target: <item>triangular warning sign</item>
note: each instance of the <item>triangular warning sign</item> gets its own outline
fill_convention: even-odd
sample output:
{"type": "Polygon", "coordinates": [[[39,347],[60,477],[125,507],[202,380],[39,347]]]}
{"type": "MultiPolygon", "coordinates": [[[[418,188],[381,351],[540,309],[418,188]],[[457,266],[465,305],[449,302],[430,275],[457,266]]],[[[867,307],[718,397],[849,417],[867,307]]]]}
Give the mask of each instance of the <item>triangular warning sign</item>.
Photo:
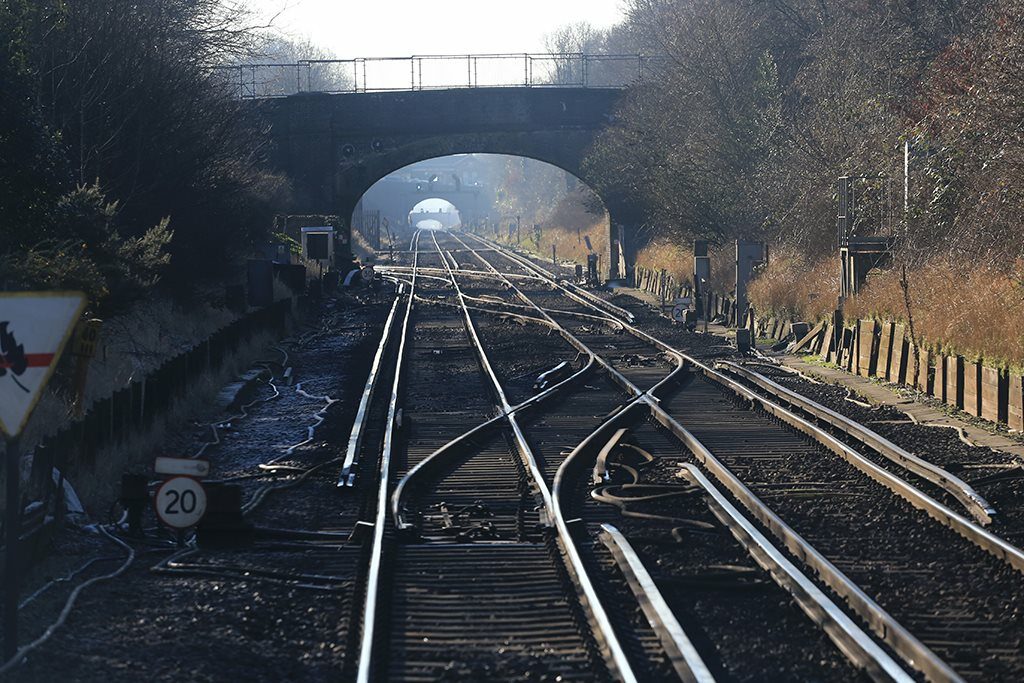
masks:
{"type": "Polygon", "coordinates": [[[60,356],[86,304],[86,296],[77,292],[0,292],[0,429],[9,436],[15,436],[22,430],[53,372],[60,356]]]}

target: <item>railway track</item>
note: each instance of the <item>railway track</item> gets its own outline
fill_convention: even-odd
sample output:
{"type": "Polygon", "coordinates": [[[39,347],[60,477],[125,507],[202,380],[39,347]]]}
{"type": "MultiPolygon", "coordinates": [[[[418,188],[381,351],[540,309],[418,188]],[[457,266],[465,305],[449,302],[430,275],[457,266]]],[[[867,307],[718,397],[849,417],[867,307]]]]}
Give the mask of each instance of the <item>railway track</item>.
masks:
{"type": "MultiPolygon", "coordinates": [[[[331,405],[342,404],[313,379],[292,388],[317,410],[306,438],[253,473],[231,476],[251,493],[245,507],[277,525],[256,528],[257,546],[233,553],[177,552],[154,568],[161,573],[235,578],[318,592],[331,598],[344,680],[650,680],[1016,680],[1024,676],[1023,552],[999,535],[1001,510],[963,479],[878,434],[786,388],[784,378],[682,331],[626,298],[609,301],[560,279],[524,257],[464,234],[418,231],[403,264],[382,269],[396,289],[363,392],[345,387],[345,406],[358,404],[348,442],[337,452],[330,422],[314,444],[313,431],[331,405]],[[301,484],[310,503],[294,510],[272,493],[301,484]]],[[[259,401],[274,400],[291,377],[286,354],[259,401]]],[[[304,355],[307,369],[332,362],[330,343],[304,355]]],[[[330,340],[330,324],[301,338],[330,340]]]]}
{"type": "MultiPolygon", "coordinates": [[[[492,381],[498,405],[513,428],[504,437],[513,444],[532,493],[543,500],[541,520],[558,533],[547,532],[576,589],[576,597],[589,631],[589,651],[600,653],[611,677],[629,680],[641,669],[646,680],[651,672],[674,671],[672,677],[714,679],[648,574],[646,584],[626,565],[643,568],[631,546],[616,544],[614,527],[601,528],[606,550],[592,545],[588,527],[616,515],[605,505],[600,516],[570,519],[562,510],[578,503],[591,508],[578,471],[570,465],[604,428],[608,417],[593,409],[612,407],[611,413],[621,418],[638,405],[656,402],[653,392],[673,382],[684,368],[679,355],[646,349],[654,363],[623,362],[629,355],[608,353],[619,349],[593,349],[557,320],[562,316],[572,322],[609,325],[608,312],[631,316],[620,309],[594,300],[584,292],[565,292],[550,310],[532,298],[552,289],[551,282],[524,263],[505,274],[458,237],[461,251],[436,245],[435,262],[440,261],[459,300],[469,336],[479,342],[474,320],[482,308],[503,318],[517,317],[559,334],[578,356],[579,369],[565,381],[560,416],[548,391],[528,404],[510,407],[497,374],[479,343],[480,365],[492,381]],[[568,388],[592,367],[600,368],[600,374],[582,384],[592,401],[577,402],[578,387],[568,388]],[[529,437],[514,419],[520,411],[529,415],[529,437]],[[602,608],[602,601],[616,606],[614,618],[602,608]],[[630,600],[633,614],[643,610],[645,619],[628,618],[630,600]],[[661,612],[636,607],[659,602],[661,612]],[[557,451],[545,447],[561,440],[557,451]],[[653,589],[657,601],[644,593],[653,589]],[[459,287],[460,280],[476,283],[459,287]],[[466,255],[479,261],[476,268],[466,255]]],[[[422,485],[427,479],[443,480],[471,460],[464,447],[485,437],[485,428],[478,428],[441,446],[399,482],[391,502],[397,528],[406,531],[422,526],[422,509],[437,510],[436,490],[422,485]],[[426,504],[409,504],[421,496],[426,504]]],[[[809,597],[804,592],[810,581],[790,564],[782,572],[793,585],[780,582],[792,595],[796,584],[803,586],[806,607],[862,668],[888,679],[905,677],[900,668],[819,591],[809,597]]],[[[418,300],[433,301],[451,312],[452,302],[436,292],[424,291],[418,300]]],[[[398,277],[416,276],[416,266],[391,270],[398,277]]],[[[586,326],[579,332],[604,338],[605,332],[586,326]]],[[[467,489],[479,492],[481,481],[476,478],[467,489]]],[[[442,283],[434,274],[439,269],[430,267],[431,282],[442,283]]],[[[503,419],[499,416],[485,425],[492,428],[503,419]]],[[[845,664],[838,665],[847,677],[851,675],[845,664]]],[[[771,547],[762,536],[755,542],[771,547]]],[[[774,561],[761,565],[776,570],[774,561]]]]}
{"type": "Polygon", "coordinates": [[[378,491],[366,509],[367,552],[359,651],[352,663],[357,680],[518,679],[551,675],[567,680],[754,680],[767,674],[848,681],[857,667],[875,680],[988,680],[1021,674],[1020,577],[1013,548],[982,528],[996,511],[954,476],[874,442],[870,459],[861,455],[873,438],[849,425],[838,425],[734,365],[714,366],[678,350],[691,340],[638,306],[618,306],[563,281],[521,256],[469,235],[417,232],[406,264],[384,269],[402,287],[376,374],[392,391],[370,391],[366,414],[388,404],[384,434],[365,436],[360,447],[380,476],[360,475],[378,491]],[[795,602],[810,619],[778,608],[795,602]],[[548,370],[543,388],[532,381],[548,370]]]}
{"type": "MultiPolygon", "coordinates": [[[[357,674],[358,680],[407,680],[468,679],[484,675],[515,679],[540,671],[569,680],[602,680],[615,669],[615,635],[591,629],[554,547],[544,477],[530,478],[529,456],[524,443],[515,444],[517,427],[502,387],[494,375],[460,293],[461,307],[413,305],[450,295],[435,278],[419,280],[420,252],[418,238],[405,302],[406,314],[396,365],[400,368],[392,395],[395,407],[401,394],[405,399],[400,418],[402,448],[397,449],[399,416],[396,406],[388,423],[379,488],[357,674]],[[392,486],[401,502],[397,525],[385,513],[392,486]],[[485,426],[464,440],[458,437],[480,423],[485,426]]],[[[451,268],[435,243],[433,252],[422,257],[425,268],[451,268]]],[[[614,677],[635,681],[630,672],[618,670],[614,677]]]]}
{"type": "MultiPolygon", "coordinates": [[[[648,404],[653,418],[683,440],[691,454],[675,458],[676,462],[701,465],[728,488],[793,553],[804,558],[903,658],[934,680],[986,680],[1019,678],[1021,662],[1017,646],[1021,641],[1020,605],[1021,581],[1016,551],[958,512],[938,503],[896,475],[867,477],[868,464],[852,465],[856,457],[822,429],[813,427],[781,407],[780,395],[764,390],[760,397],[690,357],[686,363],[694,370],[682,388],[674,388],[656,405],[648,404]],[[943,523],[934,524],[925,514],[943,523]]],[[[942,475],[927,478],[943,488],[981,522],[988,513],[985,502],[942,475]]],[[[670,346],[626,325],[636,339],[647,341],[651,350],[672,351],[670,346]]],[[[500,253],[537,275],[541,270],[517,256],[500,253]]]]}

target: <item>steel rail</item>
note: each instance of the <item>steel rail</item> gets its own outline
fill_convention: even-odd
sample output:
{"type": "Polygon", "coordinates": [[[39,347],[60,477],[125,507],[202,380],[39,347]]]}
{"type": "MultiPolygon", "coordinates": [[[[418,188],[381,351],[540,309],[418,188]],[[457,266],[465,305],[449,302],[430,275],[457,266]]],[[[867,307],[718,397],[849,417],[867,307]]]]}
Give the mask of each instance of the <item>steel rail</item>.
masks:
{"type": "MultiPolygon", "coordinates": [[[[570,317],[574,317],[594,322],[597,322],[608,325],[610,321],[606,318],[576,311],[571,311],[558,309],[546,308],[545,310],[550,314],[570,317]]],[[[489,301],[480,297],[466,295],[467,300],[480,301],[511,308],[522,309],[530,309],[535,307],[520,304],[516,304],[508,302],[493,301],[489,301]]]]}
{"type": "Polygon", "coordinates": [[[357,463],[366,429],[366,420],[379,377],[383,357],[390,341],[393,325],[401,298],[401,294],[397,292],[383,329],[381,340],[376,351],[364,388],[354,421],[347,448],[346,454],[337,484],[338,487],[353,487],[355,482],[355,474],[353,469],[357,463]]]}
{"type": "MultiPolygon", "coordinates": [[[[505,317],[512,318],[526,322],[550,327],[549,322],[543,319],[512,312],[478,306],[466,306],[470,310],[475,311],[498,317],[505,317]]],[[[438,300],[430,299],[425,297],[417,296],[417,301],[426,305],[440,306],[460,309],[460,305],[438,300]]]]}
{"type": "MultiPolygon", "coordinates": [[[[630,547],[628,553],[621,547],[612,554],[627,554],[627,567],[622,568],[638,601],[681,679],[687,681],[713,681],[711,674],[646,572],[630,547]],[[646,581],[637,578],[642,571],[646,581]],[[629,561],[628,555],[632,555],[633,561],[629,561]]],[[[681,356],[670,354],[678,360],[676,368],[663,380],[646,392],[636,387],[617,370],[548,315],[548,311],[539,306],[509,281],[508,286],[523,300],[547,319],[568,341],[602,365],[605,370],[630,392],[632,399],[609,419],[609,424],[627,414],[642,402],[657,402],[654,391],[673,381],[684,366],[681,356]]],[[[602,425],[577,446],[557,470],[552,487],[553,512],[560,535],[561,545],[575,572],[586,576],[585,566],[562,508],[563,492],[567,487],[566,481],[571,462],[589,442],[604,430],[602,425]]],[[[501,274],[494,266],[458,237],[453,236],[488,268],[497,274],[501,274]]],[[[598,318],[607,323],[607,318],[598,318]]]]}
{"type": "MultiPolygon", "coordinates": [[[[391,456],[395,441],[395,433],[403,367],[415,294],[417,254],[414,258],[412,277],[401,328],[393,383],[387,411],[387,421],[382,448],[370,560],[367,578],[356,683],[370,683],[373,672],[374,646],[378,612],[378,601],[383,563],[384,534],[387,518],[387,507],[391,466],[391,456]]],[[[419,231],[412,238],[418,247],[419,231]]]]}
{"type": "MultiPolygon", "coordinates": [[[[592,634],[603,654],[612,675],[625,683],[634,683],[638,680],[630,662],[592,583],[581,558],[572,540],[558,503],[552,499],[552,494],[514,414],[508,414],[506,418],[515,436],[515,442],[532,480],[532,484],[543,500],[545,514],[549,517],[548,522],[554,524],[560,544],[570,561],[569,568],[581,593],[581,601],[591,623],[592,634]]],[[[503,409],[507,413],[511,409],[501,384],[491,366],[468,311],[454,271],[449,270],[452,284],[463,307],[466,326],[473,340],[478,357],[492,382],[503,409]]],[[[436,236],[432,233],[435,245],[440,252],[436,236]]]]}
{"type": "Polygon", "coordinates": [[[551,282],[573,299],[582,304],[601,309],[604,314],[611,313],[619,316],[631,323],[635,321],[633,314],[622,308],[604,300],[581,288],[576,285],[554,275],[538,266],[531,261],[497,243],[471,233],[465,233],[469,236],[487,245],[490,250],[528,269],[541,279],[551,282]]]}
{"type": "Polygon", "coordinates": [[[788,525],[744,484],[694,436],[659,406],[651,406],[654,418],[684,443],[698,461],[720,481],[754,516],[758,521],[773,532],[789,551],[817,573],[822,581],[847,601],[848,605],[867,622],[872,631],[892,648],[906,663],[924,673],[931,681],[961,681],[960,677],[940,658],[919,640],[808,542],[788,525]]]}
{"type": "MultiPolygon", "coordinates": [[[[394,250],[389,253],[398,254],[408,254],[412,252],[406,250],[394,250]]],[[[453,249],[448,251],[452,253],[456,253],[464,251],[470,251],[466,249],[453,249]]],[[[493,250],[488,248],[487,250],[493,250]]],[[[477,250],[480,251],[482,250],[477,250]]]]}
{"type": "Polygon", "coordinates": [[[652,628],[658,634],[659,639],[680,679],[688,683],[714,683],[715,679],[671,610],[650,574],[626,537],[612,524],[602,524],[600,538],[612,554],[652,628]]]}
{"type": "Polygon", "coordinates": [[[508,415],[507,419],[513,432],[518,449],[535,487],[535,492],[541,499],[544,511],[550,510],[551,506],[550,495],[539,466],[519,426],[514,414],[510,413],[512,407],[485,351],[469,312],[461,289],[458,284],[456,276],[444,258],[436,239],[436,233],[431,232],[431,237],[438,252],[441,253],[450,279],[460,303],[466,328],[479,361],[499,400],[499,408],[508,415]]]}
{"type": "Polygon", "coordinates": [[[738,395],[762,407],[767,412],[775,416],[816,440],[827,448],[852,464],[874,480],[890,489],[913,506],[921,510],[940,523],[953,530],[972,543],[1018,570],[1024,572],[1024,552],[923,492],[918,488],[878,465],[824,430],[783,407],[757,394],[740,384],[704,366],[703,371],[707,376],[718,375],[718,381],[738,395]]]}
{"type": "MultiPolygon", "coordinates": [[[[391,512],[396,528],[404,532],[415,526],[405,519],[405,510],[402,502],[407,490],[412,487],[412,482],[438,461],[460,448],[478,434],[500,423],[510,414],[518,413],[544,401],[592,371],[597,363],[596,359],[592,354],[583,367],[568,377],[545,390],[514,406],[507,412],[503,411],[498,415],[466,432],[445,444],[418,463],[404,475],[397,485],[391,497],[391,512]]],[[[550,321],[519,314],[467,306],[467,308],[492,315],[507,316],[555,329],[550,321]]],[[[458,304],[450,304],[423,298],[417,295],[417,299],[423,303],[459,308],[458,304]]],[[[479,299],[466,295],[465,299],[479,299]]],[[[450,280],[437,277],[449,284],[450,280]]]]}
{"type": "MultiPolygon", "coordinates": [[[[648,393],[657,402],[655,392],[661,388],[676,380],[678,375],[686,366],[682,355],[671,350],[667,351],[676,363],[676,369],[655,386],[645,392],[639,388],[606,360],[592,350],[550,316],[546,309],[539,306],[510,281],[507,281],[508,286],[522,300],[529,306],[537,311],[572,345],[579,351],[595,358],[616,384],[623,388],[630,396],[637,397],[648,393]]],[[[485,259],[474,251],[474,255],[489,269],[498,276],[504,275],[485,259]]],[[[601,311],[602,315],[597,318],[606,320],[611,324],[620,325],[618,321],[607,318],[607,313],[601,311]]],[[[452,236],[465,246],[469,248],[459,236],[452,236]]],[[[555,289],[562,289],[556,281],[555,289]]],[[[578,301],[585,305],[594,306],[582,301],[578,301]]],[[[622,330],[628,327],[622,324],[622,330]]],[[[567,292],[570,297],[573,295],[567,292]]]]}
{"type": "Polygon", "coordinates": [[[909,683],[914,679],[871,638],[812,581],[805,575],[754,526],[711,482],[695,465],[685,463],[683,471],[688,479],[705,490],[710,496],[709,505],[714,513],[729,529],[755,560],[790,592],[807,615],[825,631],[847,656],[876,680],[889,680],[909,683]]]}
{"type": "MultiPolygon", "coordinates": [[[[711,473],[767,527],[783,542],[790,551],[815,570],[823,581],[847,601],[851,608],[867,621],[873,631],[910,665],[921,671],[933,681],[960,681],[959,676],[943,661],[908,631],[852,581],[783,521],[697,439],[650,396],[647,392],[633,402],[646,404],[653,418],[675,435],[711,473]]],[[[789,412],[739,385],[696,360],[673,349],[663,342],[619,319],[625,330],[667,352],[675,354],[735,391],[765,406],[771,405],[782,414],[789,412]]],[[[818,434],[839,444],[823,430],[803,421],[809,429],[808,435],[818,434]]],[[[968,520],[946,509],[950,515],[986,535],[992,536],[968,520]]],[[[503,254],[506,258],[523,262],[536,272],[545,272],[521,257],[503,254]]],[[[549,279],[558,287],[557,281],[549,275],[549,279]]],[[[914,489],[922,498],[931,499],[914,489]]],[[[566,468],[568,458],[561,466],[566,468]]],[[[943,506],[932,500],[933,505],[943,506]]]]}
{"type": "MultiPolygon", "coordinates": [[[[486,279],[499,279],[499,277],[485,271],[469,271],[460,269],[459,276],[474,277],[486,279]]],[[[376,268],[379,272],[386,273],[405,274],[411,272],[411,268],[407,266],[381,266],[376,268]]],[[[546,279],[537,275],[517,274],[513,273],[511,274],[501,274],[510,279],[517,279],[533,281],[543,281],[546,279]]],[[[422,276],[431,275],[445,275],[445,271],[441,268],[425,267],[420,267],[417,272],[422,276]]]]}
{"type": "MultiPolygon", "coordinates": [[[[728,389],[740,397],[759,405],[767,412],[777,417],[820,443],[902,498],[940,523],[956,532],[973,544],[1020,571],[1024,572],[1024,551],[1001,538],[928,495],[912,484],[882,468],[852,448],[841,442],[826,431],[771,400],[759,395],[700,361],[684,354],[684,358],[711,380],[728,389]]],[[[639,329],[626,325],[625,329],[661,349],[672,349],[669,345],[639,329]]]]}
{"type": "Polygon", "coordinates": [[[476,436],[504,421],[508,416],[525,410],[546,400],[591,372],[596,367],[592,358],[583,367],[567,378],[525,401],[479,425],[443,445],[418,463],[404,475],[397,485],[391,497],[391,512],[396,528],[401,531],[407,531],[414,527],[413,523],[406,520],[406,511],[402,502],[408,491],[413,486],[412,482],[432,467],[437,466],[438,462],[462,448],[476,436]]]}
{"type": "MultiPolygon", "coordinates": [[[[823,429],[803,419],[771,400],[757,394],[698,360],[686,354],[682,354],[666,343],[621,320],[615,320],[629,333],[668,353],[675,353],[710,379],[746,400],[759,404],[768,412],[781,419],[842,457],[866,474],[942,524],[952,529],[972,543],[1018,570],[1024,572],[1024,551],[992,533],[928,495],[912,484],[876,465],[869,459],[836,439],[823,429]]],[[[499,251],[505,258],[516,261],[557,285],[555,278],[528,260],[516,254],[499,251]]]]}
{"type": "MultiPolygon", "coordinates": [[[[534,274],[526,273],[501,273],[495,269],[492,273],[477,270],[467,271],[460,269],[460,275],[489,279],[518,280],[534,282],[538,281],[548,283],[554,289],[583,305],[593,308],[597,307],[603,315],[611,314],[621,316],[632,323],[633,319],[632,314],[619,307],[604,301],[576,285],[554,278],[544,271],[535,269],[534,274]]],[[[383,272],[401,273],[410,271],[408,266],[384,266],[377,269],[383,272]]],[[[467,251],[471,252],[487,266],[493,269],[491,264],[478,255],[480,251],[467,246],[467,251]]],[[[485,251],[497,253],[507,259],[515,261],[499,249],[488,247],[485,251]]],[[[443,273],[443,270],[435,268],[421,268],[419,273],[443,273]]],[[[535,268],[534,264],[524,260],[523,264],[531,268],[535,268]]],[[[454,238],[465,244],[459,236],[452,234],[454,238]]]]}
{"type": "MultiPolygon", "coordinates": [[[[815,623],[829,625],[824,631],[849,660],[869,672],[902,671],[871,639],[802,572],[791,564],[777,563],[776,558],[786,558],[738,512],[730,505],[728,518],[721,520],[735,532],[735,528],[754,528],[755,534],[737,538],[759,563],[768,558],[772,561],[766,568],[776,583],[794,597],[801,608],[815,623]],[[748,545],[751,538],[756,540],[748,545]]],[[[687,445],[704,465],[721,480],[721,470],[731,475],[695,438],[669,417],[670,425],[659,419],[656,410],[661,408],[642,395],[608,418],[604,423],[573,450],[560,467],[556,479],[554,495],[557,501],[569,471],[585,451],[597,449],[604,438],[620,426],[629,414],[643,408],[648,409],[656,419],[687,445]]],[[[736,479],[735,482],[749,497],[738,496],[732,486],[726,485],[735,496],[749,508],[752,503],[761,503],[736,479]]],[[[796,556],[806,560],[807,554],[818,555],[803,539],[798,539],[807,547],[805,552],[800,546],[786,545],[796,556]]],[[[878,680],[908,680],[897,675],[878,676],[878,680]]],[[[955,678],[936,678],[935,680],[959,680],[955,678]]],[[[846,579],[855,591],[860,590],[846,579]]],[[[895,628],[903,628],[893,621],[895,628]]],[[[946,666],[939,660],[938,665],[946,666]]]]}
{"type": "Polygon", "coordinates": [[[985,526],[992,523],[996,510],[973,487],[946,470],[905,450],[869,428],[794,391],[782,386],[761,374],[733,362],[720,361],[715,364],[716,368],[725,368],[760,387],[766,391],[847,434],[895,463],[943,489],[958,500],[977,521],[985,526]]]}

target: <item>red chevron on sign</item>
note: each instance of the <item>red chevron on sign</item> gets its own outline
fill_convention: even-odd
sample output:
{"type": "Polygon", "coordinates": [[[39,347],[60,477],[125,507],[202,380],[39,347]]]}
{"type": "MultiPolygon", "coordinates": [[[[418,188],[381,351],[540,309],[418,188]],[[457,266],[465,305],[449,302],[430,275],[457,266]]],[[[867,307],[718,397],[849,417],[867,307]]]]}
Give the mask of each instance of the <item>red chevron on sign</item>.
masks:
{"type": "Polygon", "coordinates": [[[0,292],[0,431],[10,437],[20,433],[41,396],[73,331],[85,307],[86,301],[84,295],[78,292],[0,292]]]}
{"type": "MultiPolygon", "coordinates": [[[[50,353],[51,354],[42,353],[44,354],[25,354],[28,367],[47,367],[54,361],[54,354],[50,353]]],[[[0,368],[9,368],[13,366],[13,364],[7,362],[6,360],[0,359],[0,368]]]]}

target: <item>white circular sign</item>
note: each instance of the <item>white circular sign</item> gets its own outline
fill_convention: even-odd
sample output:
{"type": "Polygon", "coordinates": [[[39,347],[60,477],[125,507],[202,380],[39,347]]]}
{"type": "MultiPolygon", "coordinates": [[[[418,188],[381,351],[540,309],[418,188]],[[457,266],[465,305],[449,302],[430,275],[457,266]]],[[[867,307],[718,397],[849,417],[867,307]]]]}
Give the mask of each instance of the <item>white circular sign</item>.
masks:
{"type": "Polygon", "coordinates": [[[375,272],[374,266],[371,264],[362,267],[361,272],[361,277],[364,284],[368,283],[373,280],[375,272]]]}
{"type": "Polygon", "coordinates": [[[688,306],[680,304],[678,304],[673,307],[672,314],[673,319],[678,322],[684,322],[686,313],[688,309],[688,306]]]}
{"type": "Polygon", "coordinates": [[[198,523],[205,513],[207,501],[205,491],[198,481],[189,477],[181,476],[169,479],[162,484],[157,491],[155,499],[156,511],[161,521],[168,526],[179,529],[191,528],[198,523]]]}

